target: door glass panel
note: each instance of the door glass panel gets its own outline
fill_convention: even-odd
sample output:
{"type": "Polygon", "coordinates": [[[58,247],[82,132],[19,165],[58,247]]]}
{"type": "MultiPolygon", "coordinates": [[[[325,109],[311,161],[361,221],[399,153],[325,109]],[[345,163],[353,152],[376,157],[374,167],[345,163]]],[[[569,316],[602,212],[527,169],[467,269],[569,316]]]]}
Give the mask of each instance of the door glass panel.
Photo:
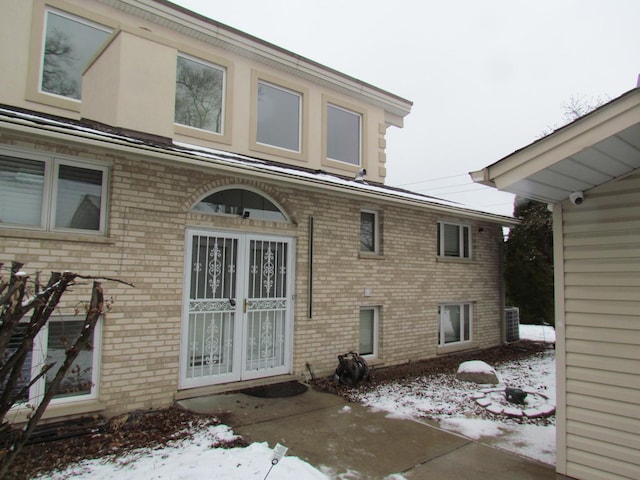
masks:
{"type": "Polygon", "coordinates": [[[189,345],[187,378],[193,378],[231,373],[233,366],[233,342],[234,316],[233,312],[191,312],[189,316],[189,345]]]}
{"type": "Polygon", "coordinates": [[[233,369],[233,342],[235,322],[237,239],[205,236],[193,236],[192,244],[188,339],[188,359],[187,378],[193,378],[231,373],[233,369]]]}
{"type": "Polygon", "coordinates": [[[285,365],[285,344],[286,340],[285,327],[287,303],[286,299],[287,263],[287,243],[281,242],[250,240],[249,262],[248,303],[246,343],[246,370],[257,370],[280,367],[285,365]]]}

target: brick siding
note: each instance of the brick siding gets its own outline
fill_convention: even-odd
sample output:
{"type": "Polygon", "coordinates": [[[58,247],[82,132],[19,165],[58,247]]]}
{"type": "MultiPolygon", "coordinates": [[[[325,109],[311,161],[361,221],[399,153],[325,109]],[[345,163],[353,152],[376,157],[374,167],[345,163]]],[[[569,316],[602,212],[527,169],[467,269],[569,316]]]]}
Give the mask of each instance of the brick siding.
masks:
{"type": "MultiPolygon", "coordinates": [[[[292,236],[296,239],[296,291],[293,352],[293,374],[304,377],[308,362],[318,376],[329,375],[336,366],[338,354],[358,349],[359,307],[375,305],[380,307],[379,363],[388,366],[438,355],[438,304],[453,301],[474,302],[473,347],[486,347],[501,343],[502,300],[501,295],[501,227],[495,224],[464,221],[472,225],[473,259],[469,261],[439,261],[436,254],[437,222],[443,215],[427,209],[380,202],[264,182],[254,178],[237,178],[118,154],[94,152],[42,142],[30,148],[107,162],[112,166],[107,238],[88,239],[68,234],[60,235],[30,233],[21,238],[14,232],[9,237],[0,232],[0,261],[22,260],[28,271],[70,270],[89,275],[116,277],[134,284],[136,288],[105,282],[105,293],[114,300],[113,309],[104,316],[99,394],[109,416],[130,410],[165,407],[173,402],[178,386],[184,267],[185,233],[187,226],[292,236]],[[293,220],[291,224],[202,214],[189,211],[190,206],[215,187],[241,184],[257,189],[275,199],[293,220]],[[382,250],[379,256],[359,255],[360,209],[379,211],[382,250]],[[308,318],[309,217],[314,219],[313,316],[308,318]],[[371,296],[364,296],[365,287],[371,289],[371,296]]],[[[63,301],[67,307],[88,298],[88,286],[75,288],[63,301]]],[[[28,146],[26,140],[2,135],[0,143],[28,146]]]]}

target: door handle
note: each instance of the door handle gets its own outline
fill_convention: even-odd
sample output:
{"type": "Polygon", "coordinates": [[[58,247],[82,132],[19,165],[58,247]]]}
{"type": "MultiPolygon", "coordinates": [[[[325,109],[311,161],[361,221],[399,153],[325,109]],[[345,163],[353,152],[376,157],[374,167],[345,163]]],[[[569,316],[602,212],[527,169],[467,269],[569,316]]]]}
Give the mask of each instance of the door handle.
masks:
{"type": "Polygon", "coordinates": [[[233,298],[229,298],[229,302],[232,307],[235,307],[236,305],[236,300],[233,298]]]}

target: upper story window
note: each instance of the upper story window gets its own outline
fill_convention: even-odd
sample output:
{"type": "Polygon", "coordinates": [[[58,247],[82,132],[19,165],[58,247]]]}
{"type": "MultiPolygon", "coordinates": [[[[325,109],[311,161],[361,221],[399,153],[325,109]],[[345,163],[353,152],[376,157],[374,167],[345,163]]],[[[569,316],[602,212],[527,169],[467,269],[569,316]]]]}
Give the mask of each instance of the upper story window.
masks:
{"type": "Polygon", "coordinates": [[[379,236],[378,213],[374,211],[364,210],[360,212],[360,252],[379,253],[379,236]]]}
{"type": "Polygon", "coordinates": [[[46,93],[53,94],[77,100],[81,100],[82,73],[88,62],[112,32],[109,28],[63,12],[47,8],[45,19],[45,35],[42,48],[40,83],[40,90],[46,93]]]}
{"type": "Polygon", "coordinates": [[[256,139],[258,143],[296,152],[301,152],[301,119],[302,95],[294,91],[262,81],[258,81],[257,104],[257,120],[256,139]]]}
{"type": "Polygon", "coordinates": [[[262,195],[253,191],[240,188],[230,188],[218,191],[209,195],[193,206],[193,210],[198,212],[226,214],[261,220],[288,222],[288,218],[276,204],[262,195]]]}
{"type": "Polygon", "coordinates": [[[443,257],[464,258],[471,258],[471,229],[469,225],[442,222],[438,222],[438,255],[443,257]]]}
{"type": "Polygon", "coordinates": [[[41,155],[30,155],[12,156],[0,154],[0,222],[1,226],[28,227],[52,231],[78,230],[87,233],[104,233],[106,229],[106,217],[108,168],[79,161],[41,155]]]}
{"type": "Polygon", "coordinates": [[[178,55],[177,62],[175,104],[175,123],[219,134],[223,133],[225,78],[225,69],[184,55],[178,55]]]}
{"type": "Polygon", "coordinates": [[[326,155],[328,159],[335,160],[358,166],[361,165],[362,123],[362,117],[359,113],[331,104],[327,104],[326,155]]]}

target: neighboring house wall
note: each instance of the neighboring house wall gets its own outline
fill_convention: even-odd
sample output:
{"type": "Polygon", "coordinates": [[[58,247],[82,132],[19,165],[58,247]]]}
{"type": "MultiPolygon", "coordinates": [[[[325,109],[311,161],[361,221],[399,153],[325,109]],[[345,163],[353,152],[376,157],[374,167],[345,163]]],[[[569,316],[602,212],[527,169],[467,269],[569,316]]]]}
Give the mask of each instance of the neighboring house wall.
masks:
{"type": "Polygon", "coordinates": [[[640,471],[640,388],[638,373],[640,369],[640,195],[640,173],[637,169],[633,174],[592,189],[587,193],[583,204],[577,207],[566,201],[554,211],[558,345],[558,471],[572,477],[594,479],[637,478],[640,471]]]}
{"type": "MultiPolygon", "coordinates": [[[[185,254],[185,233],[187,226],[233,231],[257,232],[289,236],[296,238],[296,287],[292,373],[299,378],[307,376],[307,361],[318,376],[330,375],[337,364],[337,355],[359,348],[359,308],[370,306],[379,307],[378,354],[370,363],[385,366],[423,359],[452,351],[451,346],[439,347],[439,305],[467,302],[472,308],[471,340],[457,348],[484,348],[501,343],[502,308],[500,267],[502,232],[501,225],[384,201],[275,184],[248,177],[231,177],[217,172],[153,161],[146,157],[50,140],[33,141],[33,137],[2,132],[1,145],[49,154],[56,153],[104,163],[112,168],[107,237],[2,228],[0,261],[24,261],[29,271],[73,270],[85,274],[119,278],[136,285],[132,288],[113,283],[105,283],[106,296],[114,299],[113,310],[104,316],[97,398],[50,406],[49,417],[103,410],[109,415],[132,410],[168,406],[176,397],[178,388],[185,254]],[[190,212],[190,207],[205,194],[220,186],[240,184],[260,190],[278,202],[291,218],[292,223],[265,222],[243,218],[190,212]],[[437,257],[437,223],[441,220],[469,225],[471,238],[471,259],[450,260],[437,257]],[[377,211],[380,222],[380,254],[360,253],[360,210],[377,211]],[[314,219],[313,315],[308,317],[309,217],[314,219]]],[[[66,306],[85,299],[79,292],[70,292],[65,300],[66,306]]]]}

